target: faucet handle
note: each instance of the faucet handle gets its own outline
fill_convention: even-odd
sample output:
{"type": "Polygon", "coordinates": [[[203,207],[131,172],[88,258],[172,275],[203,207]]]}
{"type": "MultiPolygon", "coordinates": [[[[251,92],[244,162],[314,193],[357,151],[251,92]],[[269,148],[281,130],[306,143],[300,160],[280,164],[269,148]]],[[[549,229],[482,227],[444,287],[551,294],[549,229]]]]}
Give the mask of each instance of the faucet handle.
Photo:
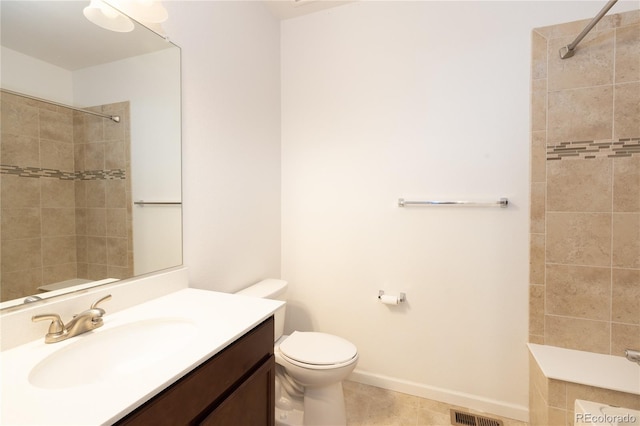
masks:
{"type": "Polygon", "coordinates": [[[64,333],[64,325],[59,315],[55,314],[43,314],[39,315],[32,316],[32,321],[35,322],[45,320],[50,320],[52,321],[49,327],[48,334],[53,335],[58,335],[64,333]]]}
{"type": "Polygon", "coordinates": [[[91,305],[90,309],[97,309],[101,310],[103,314],[105,313],[104,309],[101,308],[97,308],[97,305],[112,298],[112,295],[110,294],[103,297],[96,301],[91,305]]]}

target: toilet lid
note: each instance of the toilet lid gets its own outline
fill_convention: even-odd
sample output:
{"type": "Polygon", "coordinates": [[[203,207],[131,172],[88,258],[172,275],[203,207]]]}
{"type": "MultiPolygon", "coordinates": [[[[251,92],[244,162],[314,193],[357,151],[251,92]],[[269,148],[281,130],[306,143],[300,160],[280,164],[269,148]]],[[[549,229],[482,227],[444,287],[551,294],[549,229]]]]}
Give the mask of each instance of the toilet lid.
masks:
{"type": "Polygon", "coordinates": [[[357,354],[357,347],[350,342],[340,337],[329,334],[316,332],[301,332],[295,331],[280,344],[280,351],[289,358],[302,363],[316,365],[327,365],[344,363],[354,358],[357,354]]]}

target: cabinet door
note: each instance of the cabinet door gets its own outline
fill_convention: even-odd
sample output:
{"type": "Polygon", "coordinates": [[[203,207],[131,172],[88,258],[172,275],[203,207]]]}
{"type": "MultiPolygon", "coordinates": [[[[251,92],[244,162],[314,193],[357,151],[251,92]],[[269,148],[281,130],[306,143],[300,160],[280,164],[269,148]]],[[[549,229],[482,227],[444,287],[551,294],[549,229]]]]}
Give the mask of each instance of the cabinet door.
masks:
{"type": "Polygon", "coordinates": [[[199,424],[203,426],[227,426],[231,425],[270,426],[275,425],[275,359],[273,355],[199,424]]]}

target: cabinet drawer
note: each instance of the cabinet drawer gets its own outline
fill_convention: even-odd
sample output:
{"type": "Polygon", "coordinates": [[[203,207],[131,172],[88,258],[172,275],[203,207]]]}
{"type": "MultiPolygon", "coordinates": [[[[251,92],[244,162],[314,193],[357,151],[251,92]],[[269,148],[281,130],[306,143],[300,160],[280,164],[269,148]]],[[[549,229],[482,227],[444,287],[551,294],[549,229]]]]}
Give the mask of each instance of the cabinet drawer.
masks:
{"type": "Polygon", "coordinates": [[[273,426],[275,422],[275,358],[273,354],[265,363],[248,378],[201,422],[200,426],[219,426],[240,425],[263,426],[273,426]]]}
{"type": "Polygon", "coordinates": [[[120,421],[117,425],[169,425],[173,426],[191,424],[200,416],[210,412],[228,396],[242,379],[246,378],[254,370],[257,365],[265,362],[273,353],[274,321],[271,317],[204,363],[120,421]]]}

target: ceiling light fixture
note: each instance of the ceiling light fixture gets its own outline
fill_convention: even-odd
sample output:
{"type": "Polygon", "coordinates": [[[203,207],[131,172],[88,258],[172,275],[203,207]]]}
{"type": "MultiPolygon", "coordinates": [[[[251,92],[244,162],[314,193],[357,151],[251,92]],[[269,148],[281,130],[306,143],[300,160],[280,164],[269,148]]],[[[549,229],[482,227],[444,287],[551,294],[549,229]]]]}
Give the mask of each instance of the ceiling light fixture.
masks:
{"type": "Polygon", "coordinates": [[[157,1],[149,0],[109,0],[112,4],[134,19],[144,23],[162,23],[168,19],[168,13],[164,6],[157,1]]]}
{"type": "Polygon", "coordinates": [[[103,28],[117,32],[131,32],[134,28],[134,24],[128,17],[124,15],[107,3],[101,0],[91,0],[90,5],[84,8],[83,13],[86,18],[93,23],[103,28]]]}

